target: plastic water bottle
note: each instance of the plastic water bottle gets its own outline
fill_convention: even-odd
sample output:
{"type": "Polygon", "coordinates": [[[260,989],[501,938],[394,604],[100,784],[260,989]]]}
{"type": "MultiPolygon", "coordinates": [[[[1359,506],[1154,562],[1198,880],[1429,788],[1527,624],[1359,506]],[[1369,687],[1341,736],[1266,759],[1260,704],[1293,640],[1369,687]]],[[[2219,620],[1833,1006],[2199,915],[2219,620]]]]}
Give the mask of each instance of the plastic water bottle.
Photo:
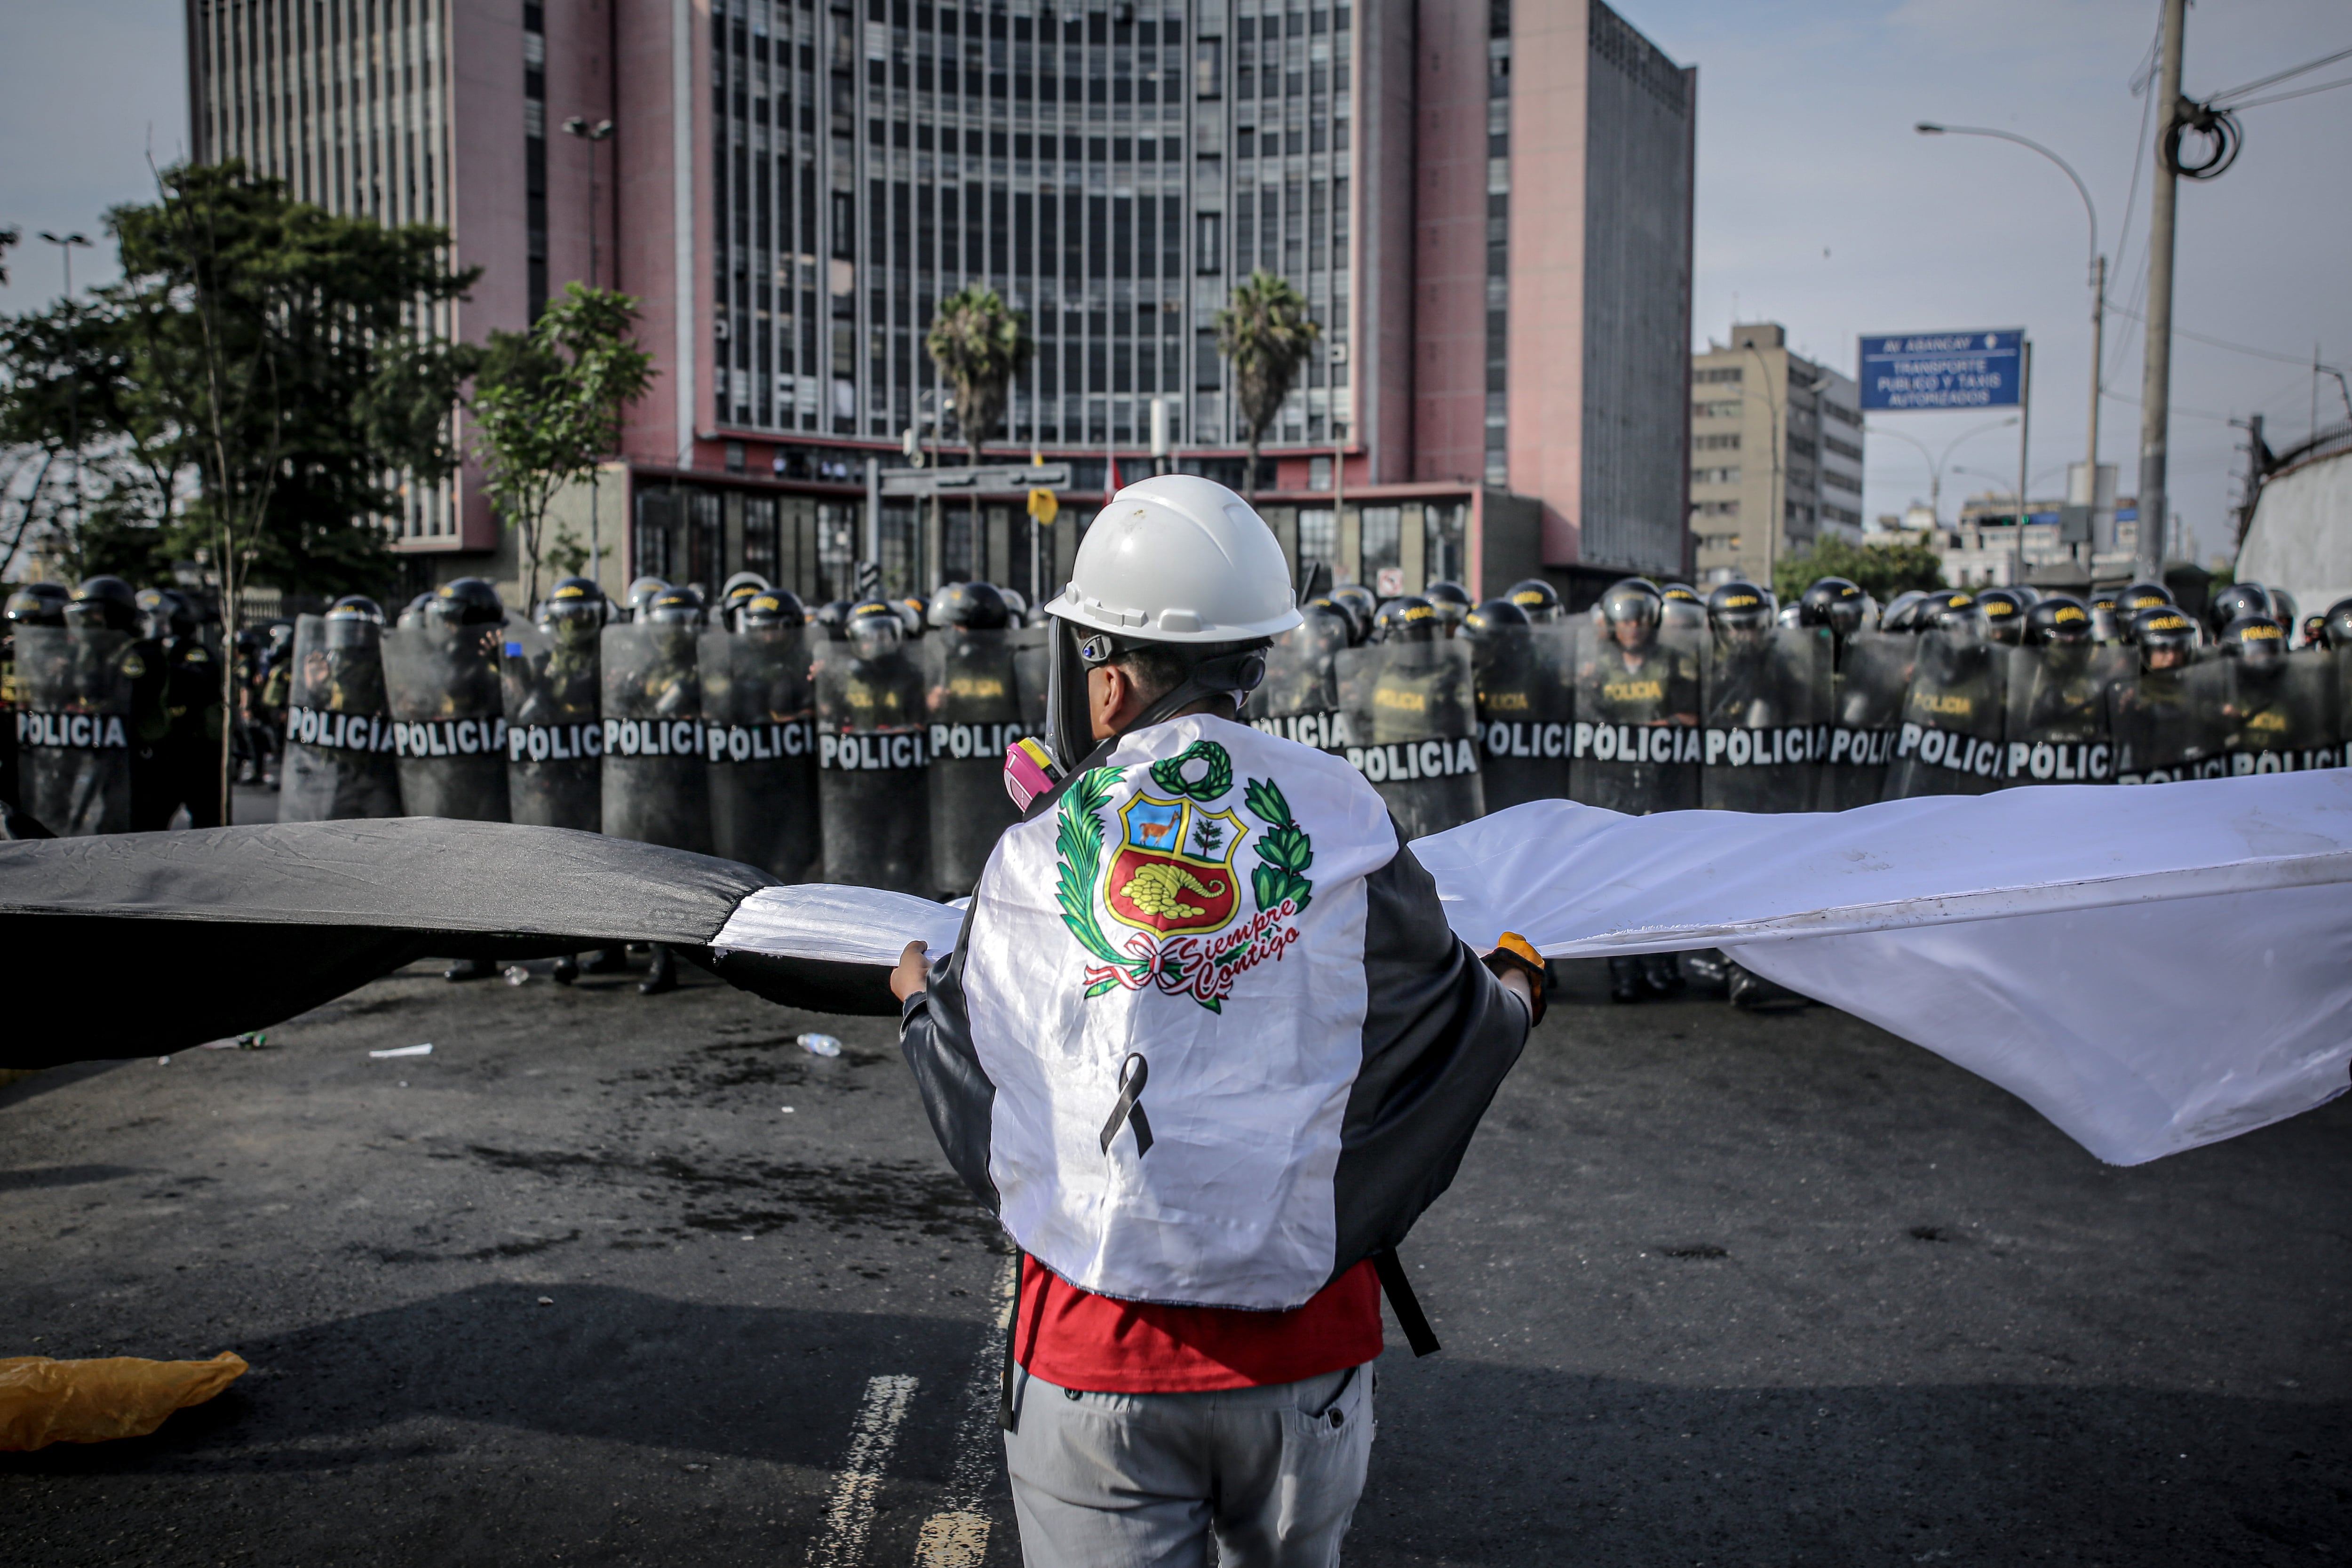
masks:
{"type": "Polygon", "coordinates": [[[828,1034],[810,1032],[797,1036],[797,1043],[811,1055],[826,1058],[838,1058],[842,1052],[842,1045],[838,1038],[828,1034]]]}
{"type": "Polygon", "coordinates": [[[527,967],[520,963],[508,965],[502,972],[503,979],[509,986],[520,986],[528,983],[531,976],[527,967]]]}

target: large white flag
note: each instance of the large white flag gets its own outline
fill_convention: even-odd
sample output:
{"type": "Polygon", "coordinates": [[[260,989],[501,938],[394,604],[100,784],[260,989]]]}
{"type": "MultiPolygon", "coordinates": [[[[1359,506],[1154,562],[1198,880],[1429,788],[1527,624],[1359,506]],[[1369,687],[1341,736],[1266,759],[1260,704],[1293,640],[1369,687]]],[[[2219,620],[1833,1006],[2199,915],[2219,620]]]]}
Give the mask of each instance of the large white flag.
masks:
{"type": "MultiPolygon", "coordinates": [[[[2231,1136],[2322,1104],[2347,1088],[2352,1045],[2352,771],[2336,770],[2131,788],[2044,787],[1892,802],[1828,816],[1683,812],[1636,818],[1559,801],[1533,802],[1411,845],[1445,897],[1449,923],[1475,949],[1517,930],[1549,956],[1596,956],[1719,946],[1762,975],[1885,1026],[2011,1090],[2104,1161],[2128,1165],[2231,1136]]],[[[838,888],[768,889],[748,898],[714,944],[848,963],[887,963],[910,937],[951,947],[959,915],[916,899],[838,888]]]]}

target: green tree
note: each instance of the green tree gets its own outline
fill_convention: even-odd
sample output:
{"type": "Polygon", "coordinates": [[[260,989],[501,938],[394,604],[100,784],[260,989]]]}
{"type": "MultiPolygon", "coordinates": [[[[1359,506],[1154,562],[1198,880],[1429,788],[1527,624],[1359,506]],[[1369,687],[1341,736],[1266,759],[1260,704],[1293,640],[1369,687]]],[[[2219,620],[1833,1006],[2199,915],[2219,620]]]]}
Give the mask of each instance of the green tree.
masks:
{"type": "Polygon", "coordinates": [[[1939,558],[1928,545],[1912,541],[1885,544],[1856,544],[1834,536],[1820,536],[1808,552],[1780,556],[1774,563],[1772,589],[1783,604],[1793,602],[1815,581],[1829,576],[1844,577],[1867,591],[1883,605],[1906,590],[1932,590],[1945,586],[1939,558]]]}
{"type": "Polygon", "coordinates": [[[1322,329],[1310,316],[1306,298],[1287,280],[1261,269],[1232,291],[1229,306],[1215,315],[1218,352],[1232,363],[1236,400],[1247,432],[1248,487],[1254,493],[1258,487],[1260,448],[1265,430],[1275,422],[1322,329]]]}
{"type": "MultiPolygon", "coordinates": [[[[586,288],[574,281],[547,307],[527,333],[493,332],[475,377],[469,409],[475,422],[475,447],[483,464],[488,493],[504,523],[517,531],[526,576],[526,601],[535,604],[546,510],[562,486],[590,475],[601,458],[617,447],[622,413],[649,389],[653,360],[631,336],[637,316],[635,300],[616,291],[586,288]]],[[[585,553],[562,552],[573,570],[585,553]]]]}
{"type": "MultiPolygon", "coordinates": [[[[432,485],[446,478],[457,462],[450,416],[473,353],[436,335],[433,325],[478,274],[449,268],[447,234],[428,226],[385,226],[368,218],[338,216],[289,196],[285,184],[230,162],[160,170],[156,201],[109,212],[124,276],[100,297],[121,320],[139,410],[195,475],[194,500],[179,510],[169,531],[217,573],[226,636],[236,636],[239,591],[252,580],[328,593],[377,586],[388,574],[390,557],[382,520],[399,510],[402,484],[432,485]]],[[[229,748],[225,733],[221,758],[223,809],[228,808],[229,748]]],[[[225,700],[233,707],[234,660],[222,660],[225,700]]]]}
{"type": "MultiPolygon", "coordinates": [[[[955,410],[971,466],[980,466],[982,446],[1003,418],[1011,380],[1029,363],[1035,352],[1026,312],[1015,310],[991,287],[972,282],[941,300],[926,337],[926,349],[953,388],[955,410]]],[[[979,497],[976,492],[967,498],[976,539],[979,497]]]]}
{"type": "Polygon", "coordinates": [[[940,301],[926,337],[926,349],[954,389],[954,406],[971,465],[979,466],[982,446],[1004,417],[1010,383],[1026,365],[1035,352],[1026,312],[1013,310],[992,287],[971,283],[940,301]]]}

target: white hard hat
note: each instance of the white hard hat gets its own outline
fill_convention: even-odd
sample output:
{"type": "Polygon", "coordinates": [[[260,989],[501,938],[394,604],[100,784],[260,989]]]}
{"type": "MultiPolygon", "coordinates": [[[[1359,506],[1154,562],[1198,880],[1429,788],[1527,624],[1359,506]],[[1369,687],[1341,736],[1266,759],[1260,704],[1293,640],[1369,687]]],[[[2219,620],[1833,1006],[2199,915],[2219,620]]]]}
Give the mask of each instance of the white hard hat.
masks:
{"type": "Polygon", "coordinates": [[[1142,480],[1118,491],[1088,528],[1076,555],[1071,583],[1044,610],[1068,622],[1137,641],[1202,645],[1275,637],[1300,624],[1283,550],[1264,520],[1237,493],[1204,477],[1164,474],[1142,480]]]}

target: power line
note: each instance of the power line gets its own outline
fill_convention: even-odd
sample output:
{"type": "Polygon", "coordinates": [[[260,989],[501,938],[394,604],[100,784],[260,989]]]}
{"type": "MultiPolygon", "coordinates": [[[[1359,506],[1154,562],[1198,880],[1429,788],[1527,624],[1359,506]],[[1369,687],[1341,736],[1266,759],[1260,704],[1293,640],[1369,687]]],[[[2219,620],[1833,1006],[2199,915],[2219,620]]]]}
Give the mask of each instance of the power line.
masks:
{"type": "Polygon", "coordinates": [[[2342,50],[2211,95],[2206,100],[2209,107],[2247,107],[2243,104],[2231,104],[2227,101],[2241,95],[2352,57],[2352,47],[2342,50]]]}
{"type": "Polygon", "coordinates": [[[2231,106],[2233,110],[2273,104],[2325,91],[2352,84],[2352,77],[2299,89],[2241,102],[2231,106]]]}
{"type": "MultiPolygon", "coordinates": [[[[2310,369],[2315,368],[2315,359],[2310,356],[2289,354],[2220,339],[2175,326],[2174,336],[2256,357],[2310,369]]],[[[2137,311],[2110,300],[2108,308],[2135,321],[2145,321],[2145,317],[2137,311]]],[[[2315,367],[2322,371],[2333,371],[2339,368],[2319,362],[2315,367]]]]}

